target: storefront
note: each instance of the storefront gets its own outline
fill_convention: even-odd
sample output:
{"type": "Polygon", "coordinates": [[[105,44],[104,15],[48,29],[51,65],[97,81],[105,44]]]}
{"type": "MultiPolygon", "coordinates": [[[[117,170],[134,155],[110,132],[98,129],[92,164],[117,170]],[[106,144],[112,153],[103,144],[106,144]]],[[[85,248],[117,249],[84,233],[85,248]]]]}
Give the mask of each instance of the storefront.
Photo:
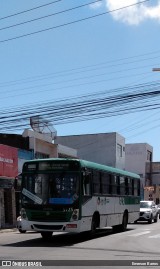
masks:
{"type": "Polygon", "coordinates": [[[0,144],[0,228],[10,227],[15,226],[16,220],[16,213],[15,196],[15,192],[14,187],[15,177],[17,176],[18,172],[18,149],[16,148],[5,145],[0,144]]]}

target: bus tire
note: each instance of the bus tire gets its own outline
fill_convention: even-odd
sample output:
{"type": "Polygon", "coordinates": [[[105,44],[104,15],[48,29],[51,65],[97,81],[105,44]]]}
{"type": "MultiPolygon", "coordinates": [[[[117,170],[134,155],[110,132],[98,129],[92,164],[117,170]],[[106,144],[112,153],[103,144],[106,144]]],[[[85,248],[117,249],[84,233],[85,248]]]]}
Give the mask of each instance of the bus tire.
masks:
{"type": "Polygon", "coordinates": [[[94,214],[92,218],[91,229],[90,234],[93,235],[96,233],[96,228],[100,227],[99,226],[100,221],[100,217],[98,212],[94,213],[94,214]]]}
{"type": "Polygon", "coordinates": [[[126,231],[128,222],[128,214],[126,210],[123,215],[122,224],[111,227],[113,228],[113,232],[117,232],[115,233],[119,232],[123,232],[126,231]]]}
{"type": "Polygon", "coordinates": [[[128,214],[125,210],[123,217],[121,228],[122,233],[123,232],[126,231],[128,222],[128,214]]]}
{"type": "Polygon", "coordinates": [[[48,240],[52,238],[52,234],[54,233],[50,232],[41,232],[41,235],[44,240],[48,240]]]}

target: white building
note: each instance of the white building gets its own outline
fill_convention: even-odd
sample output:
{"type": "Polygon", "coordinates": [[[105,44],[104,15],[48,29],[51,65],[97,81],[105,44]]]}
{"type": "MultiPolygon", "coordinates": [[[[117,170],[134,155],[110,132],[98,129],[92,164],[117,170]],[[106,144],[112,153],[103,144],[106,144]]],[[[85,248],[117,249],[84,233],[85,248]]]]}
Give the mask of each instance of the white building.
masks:
{"type": "Polygon", "coordinates": [[[125,155],[126,153],[125,160],[125,166],[126,170],[137,173],[138,174],[141,176],[141,188],[142,192],[141,194],[141,198],[145,197],[144,196],[143,189],[144,191],[144,186],[150,186],[151,184],[151,178],[146,177],[146,163],[147,163],[151,164],[153,156],[153,147],[150,145],[146,143],[135,143],[133,144],[126,144],[125,149],[125,155]]]}
{"type": "Polygon", "coordinates": [[[76,135],[64,136],[57,136],[55,141],[57,144],[61,144],[68,147],[76,149],[77,151],[78,158],[84,159],[90,161],[96,162],[102,164],[122,169],[125,169],[125,138],[123,137],[119,134],[115,132],[111,133],[107,133],[91,134],[76,135]]]}

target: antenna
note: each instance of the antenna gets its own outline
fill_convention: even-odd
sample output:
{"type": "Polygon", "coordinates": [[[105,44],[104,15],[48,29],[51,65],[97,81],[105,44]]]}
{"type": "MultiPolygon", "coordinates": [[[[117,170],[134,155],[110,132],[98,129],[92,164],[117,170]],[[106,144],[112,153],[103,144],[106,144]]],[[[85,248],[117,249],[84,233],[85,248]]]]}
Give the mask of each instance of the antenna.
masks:
{"type": "Polygon", "coordinates": [[[53,126],[51,122],[43,117],[42,117],[38,115],[36,116],[34,116],[30,117],[30,125],[32,129],[36,132],[43,134],[50,134],[53,140],[57,136],[57,132],[55,128],[53,126]]]}

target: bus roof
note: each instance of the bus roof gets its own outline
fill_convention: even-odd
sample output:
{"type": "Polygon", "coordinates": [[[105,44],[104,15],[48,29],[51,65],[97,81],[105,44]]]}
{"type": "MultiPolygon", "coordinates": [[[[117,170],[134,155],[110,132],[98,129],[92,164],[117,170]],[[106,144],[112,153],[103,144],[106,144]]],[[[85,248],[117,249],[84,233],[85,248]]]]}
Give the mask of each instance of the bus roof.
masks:
{"type": "Polygon", "coordinates": [[[99,164],[97,163],[84,160],[79,160],[82,166],[86,166],[90,168],[99,169],[113,173],[126,176],[137,178],[137,179],[141,177],[138,174],[134,173],[124,170],[120,169],[105,165],[99,164]]]}
{"type": "Polygon", "coordinates": [[[85,167],[93,169],[101,170],[112,173],[116,174],[130,177],[139,179],[141,177],[138,174],[124,170],[120,169],[105,165],[93,162],[80,159],[73,158],[75,159],[67,158],[48,158],[44,159],[36,159],[24,162],[26,163],[35,162],[53,161],[61,161],[59,160],[71,162],[75,161],[80,163],[81,167],[85,167]]]}

